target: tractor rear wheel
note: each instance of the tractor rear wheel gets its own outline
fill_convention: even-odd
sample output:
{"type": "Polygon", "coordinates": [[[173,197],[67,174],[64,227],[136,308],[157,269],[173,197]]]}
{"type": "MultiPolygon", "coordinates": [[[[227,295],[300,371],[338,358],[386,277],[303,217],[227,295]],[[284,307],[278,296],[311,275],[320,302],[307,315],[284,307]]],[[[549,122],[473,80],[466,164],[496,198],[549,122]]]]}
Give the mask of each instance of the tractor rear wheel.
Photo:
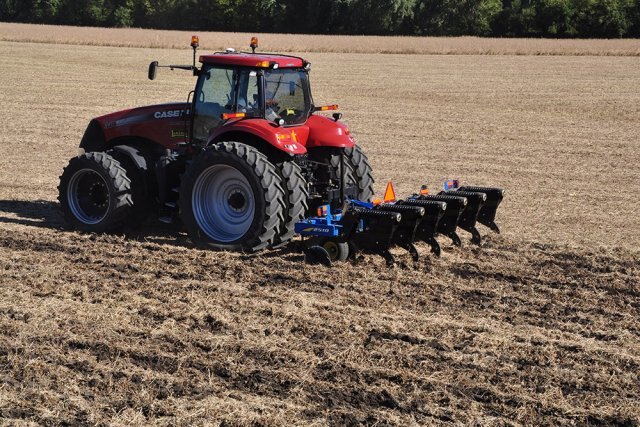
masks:
{"type": "Polygon", "coordinates": [[[182,178],[180,193],[180,212],[182,220],[191,238],[195,243],[212,248],[230,250],[258,251],[273,244],[284,222],[285,200],[285,193],[281,186],[281,180],[274,165],[261,153],[251,146],[237,142],[220,142],[205,149],[193,161],[182,178]]]}
{"type": "Polygon", "coordinates": [[[58,198],[65,218],[76,229],[87,232],[98,232],[113,231],[125,225],[130,218],[132,204],[131,183],[125,170],[116,159],[107,153],[99,152],[89,152],[77,157],[72,158],[60,177],[59,194],[58,198]]]}
{"type": "Polygon", "coordinates": [[[305,218],[308,208],[308,203],[309,193],[306,180],[302,174],[302,170],[298,164],[292,161],[288,161],[276,164],[277,171],[281,178],[282,182],[282,186],[285,191],[285,205],[284,220],[281,226],[279,234],[275,238],[273,247],[279,247],[284,245],[292,239],[295,233],[295,223],[305,218]]]}

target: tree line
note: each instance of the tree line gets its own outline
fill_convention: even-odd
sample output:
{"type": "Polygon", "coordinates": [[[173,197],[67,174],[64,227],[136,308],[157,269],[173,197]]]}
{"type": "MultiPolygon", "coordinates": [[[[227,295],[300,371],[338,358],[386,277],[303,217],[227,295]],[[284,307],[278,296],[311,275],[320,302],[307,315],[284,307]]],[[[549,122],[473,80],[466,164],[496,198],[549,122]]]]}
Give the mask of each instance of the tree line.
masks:
{"type": "Polygon", "coordinates": [[[451,36],[465,35],[509,37],[607,38],[640,37],[640,0],[0,0],[0,21],[91,26],[223,31],[334,34],[451,36]]]}

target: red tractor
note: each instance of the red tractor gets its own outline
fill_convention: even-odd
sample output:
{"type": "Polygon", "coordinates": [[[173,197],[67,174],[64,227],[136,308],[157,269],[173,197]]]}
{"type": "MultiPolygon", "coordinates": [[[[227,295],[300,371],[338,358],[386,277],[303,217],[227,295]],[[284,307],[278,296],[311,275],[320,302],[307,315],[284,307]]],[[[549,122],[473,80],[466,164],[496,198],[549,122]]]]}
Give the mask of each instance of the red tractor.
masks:
{"type": "MultiPolygon", "coordinates": [[[[165,222],[181,220],[193,241],[213,248],[252,251],[286,244],[294,235],[295,224],[322,205],[338,205],[347,197],[368,202],[373,194],[372,171],[366,157],[337,112],[330,117],[314,114],[319,111],[335,110],[338,106],[317,106],[312,97],[309,81],[310,63],[299,57],[273,54],[256,54],[257,39],[252,39],[252,53],[230,50],[199,56],[200,67],[195,66],[198,38],[193,36],[193,66],[171,65],[165,67],[190,70],[197,79],[195,87],[185,102],[149,106],[120,111],[91,120],[80,143],[81,154],[71,159],[61,176],[59,198],[66,219],[78,230],[93,232],[111,231],[134,225],[154,216],[165,222]]],[[[148,77],[155,80],[158,62],[151,62],[148,77]]]]}

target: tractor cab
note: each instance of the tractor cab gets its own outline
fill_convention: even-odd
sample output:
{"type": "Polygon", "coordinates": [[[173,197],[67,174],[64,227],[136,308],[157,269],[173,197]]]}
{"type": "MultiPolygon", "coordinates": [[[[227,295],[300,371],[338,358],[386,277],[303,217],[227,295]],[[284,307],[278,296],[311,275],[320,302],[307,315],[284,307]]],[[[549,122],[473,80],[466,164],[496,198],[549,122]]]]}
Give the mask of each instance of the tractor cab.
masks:
{"type": "Polygon", "coordinates": [[[251,119],[264,119],[276,126],[294,126],[304,124],[314,109],[309,85],[308,64],[300,58],[277,55],[260,55],[227,51],[227,52],[201,56],[199,60],[203,63],[194,93],[193,114],[193,143],[206,143],[212,130],[232,120],[251,119]]]}
{"type": "Polygon", "coordinates": [[[232,124],[240,120],[252,119],[265,120],[275,128],[303,125],[315,110],[333,109],[329,107],[314,108],[309,82],[310,63],[299,57],[277,54],[255,54],[259,41],[254,37],[251,41],[252,52],[238,52],[230,47],[224,51],[199,56],[200,68],[196,67],[196,52],[199,45],[199,38],[193,35],[191,45],[193,52],[193,65],[158,65],[157,60],[151,63],[149,69],[149,79],[155,79],[158,67],[191,70],[198,79],[187,114],[182,115],[183,119],[189,121],[186,126],[192,144],[203,146],[210,142],[213,133],[223,126],[232,124]]]}

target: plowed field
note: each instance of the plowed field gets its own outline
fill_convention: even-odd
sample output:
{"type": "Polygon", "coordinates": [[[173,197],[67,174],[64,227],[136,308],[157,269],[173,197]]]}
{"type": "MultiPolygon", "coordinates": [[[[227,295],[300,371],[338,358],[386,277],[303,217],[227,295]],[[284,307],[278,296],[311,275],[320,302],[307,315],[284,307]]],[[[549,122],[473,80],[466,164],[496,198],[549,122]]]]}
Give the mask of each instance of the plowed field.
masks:
{"type": "Polygon", "coordinates": [[[640,57],[627,56],[506,56],[309,53],[315,101],[340,104],[346,121],[370,157],[380,192],[389,178],[403,197],[427,183],[436,188],[443,179],[458,177],[467,184],[500,185],[509,191],[498,216],[503,235],[486,234],[482,247],[454,247],[443,240],[442,258],[425,257],[417,264],[399,250],[397,268],[388,269],[381,258],[369,256],[356,265],[342,263],[331,268],[305,266],[300,255],[288,249],[249,255],[193,249],[182,230],[154,223],[130,235],[86,235],[66,229],[56,202],[58,179],[91,117],[128,107],[184,99],[195,81],[186,72],[161,70],[157,81],[146,80],[147,62],[178,63],[190,61],[190,50],[0,42],[0,148],[0,425],[589,425],[640,426],[640,202],[640,57]]]}

